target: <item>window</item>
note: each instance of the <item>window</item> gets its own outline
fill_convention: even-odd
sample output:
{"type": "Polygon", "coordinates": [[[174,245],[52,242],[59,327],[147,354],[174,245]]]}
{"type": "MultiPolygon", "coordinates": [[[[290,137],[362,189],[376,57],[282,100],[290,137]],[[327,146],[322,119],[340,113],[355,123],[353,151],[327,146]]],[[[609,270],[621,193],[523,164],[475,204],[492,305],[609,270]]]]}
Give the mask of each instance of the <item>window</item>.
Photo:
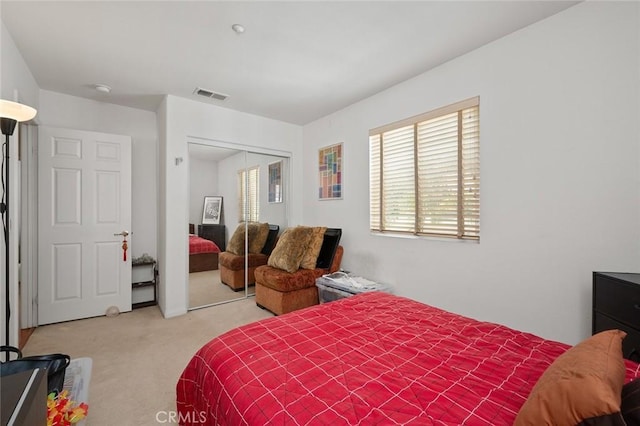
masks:
{"type": "Polygon", "coordinates": [[[375,129],[370,131],[370,230],[378,232],[389,232],[479,240],[479,98],[477,97],[427,113],[375,129]]]}
{"type": "Polygon", "coordinates": [[[247,221],[254,222],[259,222],[259,199],[258,195],[259,181],[259,167],[256,166],[251,168],[241,170],[238,172],[239,194],[239,211],[240,213],[239,222],[247,221]]]}

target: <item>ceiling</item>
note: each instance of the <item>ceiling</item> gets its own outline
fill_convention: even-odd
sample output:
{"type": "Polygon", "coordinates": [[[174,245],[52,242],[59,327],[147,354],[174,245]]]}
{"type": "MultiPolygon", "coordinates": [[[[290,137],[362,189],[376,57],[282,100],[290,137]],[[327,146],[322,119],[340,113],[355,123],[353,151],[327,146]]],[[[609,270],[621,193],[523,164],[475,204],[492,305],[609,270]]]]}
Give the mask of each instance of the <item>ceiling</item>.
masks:
{"type": "Polygon", "coordinates": [[[297,124],[306,124],[569,7],[577,1],[415,1],[411,2],[355,1],[324,2],[218,1],[70,1],[13,1],[1,0],[0,15],[40,88],[76,96],[137,108],[155,111],[165,93],[297,124]],[[197,86],[229,96],[223,101],[193,95],[197,86]],[[109,95],[93,89],[96,83],[111,86],[109,95]],[[243,24],[245,32],[237,35],[230,27],[236,23],[243,24]]]}

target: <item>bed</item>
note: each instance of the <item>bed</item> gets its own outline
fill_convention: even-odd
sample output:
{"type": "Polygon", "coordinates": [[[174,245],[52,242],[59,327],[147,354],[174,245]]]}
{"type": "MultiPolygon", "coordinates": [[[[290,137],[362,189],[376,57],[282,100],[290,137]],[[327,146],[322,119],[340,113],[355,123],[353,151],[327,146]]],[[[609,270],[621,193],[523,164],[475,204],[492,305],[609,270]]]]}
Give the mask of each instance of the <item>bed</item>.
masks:
{"type": "Polygon", "coordinates": [[[218,255],[220,251],[219,247],[212,241],[205,239],[193,234],[189,234],[189,273],[195,272],[199,272],[218,269],[218,255]]]}
{"type": "MultiPolygon", "coordinates": [[[[212,340],[200,349],[189,362],[177,383],[177,409],[183,424],[258,425],[272,424],[291,425],[331,424],[512,425],[537,381],[561,354],[569,355],[569,346],[495,324],[476,321],[405,298],[379,292],[370,292],[253,323],[232,330],[212,340]]],[[[620,386],[640,375],[639,365],[623,359],[619,350],[620,386]]]]}

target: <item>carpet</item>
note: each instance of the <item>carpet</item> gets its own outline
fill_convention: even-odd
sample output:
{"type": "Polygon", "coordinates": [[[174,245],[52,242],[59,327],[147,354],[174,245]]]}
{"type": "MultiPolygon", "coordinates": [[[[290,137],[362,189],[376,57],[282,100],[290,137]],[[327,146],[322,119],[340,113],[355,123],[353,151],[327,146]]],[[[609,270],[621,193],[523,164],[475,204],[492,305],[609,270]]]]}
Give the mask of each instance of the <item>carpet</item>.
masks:
{"type": "MultiPolygon", "coordinates": [[[[189,275],[189,308],[195,308],[237,299],[245,297],[244,291],[234,291],[229,287],[220,281],[220,270],[207,271],[191,273],[189,275]]],[[[255,295],[255,286],[250,286],[248,290],[248,295],[255,295]]]]}
{"type": "Polygon", "coordinates": [[[272,316],[270,312],[257,308],[254,297],[203,309],[191,311],[184,315],[168,319],[163,318],[157,306],[138,309],[111,318],[99,317],[37,327],[23,350],[24,356],[53,353],[65,353],[73,358],[90,357],[93,361],[89,393],[87,425],[141,425],[176,424],[168,420],[175,415],[175,387],[179,376],[189,360],[198,349],[214,337],[238,326],[272,316]]]}

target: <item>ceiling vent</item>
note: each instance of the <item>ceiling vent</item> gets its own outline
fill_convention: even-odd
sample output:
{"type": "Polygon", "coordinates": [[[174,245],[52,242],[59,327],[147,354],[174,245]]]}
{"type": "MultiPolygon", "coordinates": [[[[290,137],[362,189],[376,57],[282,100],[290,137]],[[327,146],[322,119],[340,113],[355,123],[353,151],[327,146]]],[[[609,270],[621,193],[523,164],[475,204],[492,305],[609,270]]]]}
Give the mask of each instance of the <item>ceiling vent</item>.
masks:
{"type": "Polygon", "coordinates": [[[200,96],[211,98],[222,101],[226,100],[228,97],[228,95],[223,94],[211,91],[210,90],[197,87],[194,91],[193,93],[200,96]]]}

